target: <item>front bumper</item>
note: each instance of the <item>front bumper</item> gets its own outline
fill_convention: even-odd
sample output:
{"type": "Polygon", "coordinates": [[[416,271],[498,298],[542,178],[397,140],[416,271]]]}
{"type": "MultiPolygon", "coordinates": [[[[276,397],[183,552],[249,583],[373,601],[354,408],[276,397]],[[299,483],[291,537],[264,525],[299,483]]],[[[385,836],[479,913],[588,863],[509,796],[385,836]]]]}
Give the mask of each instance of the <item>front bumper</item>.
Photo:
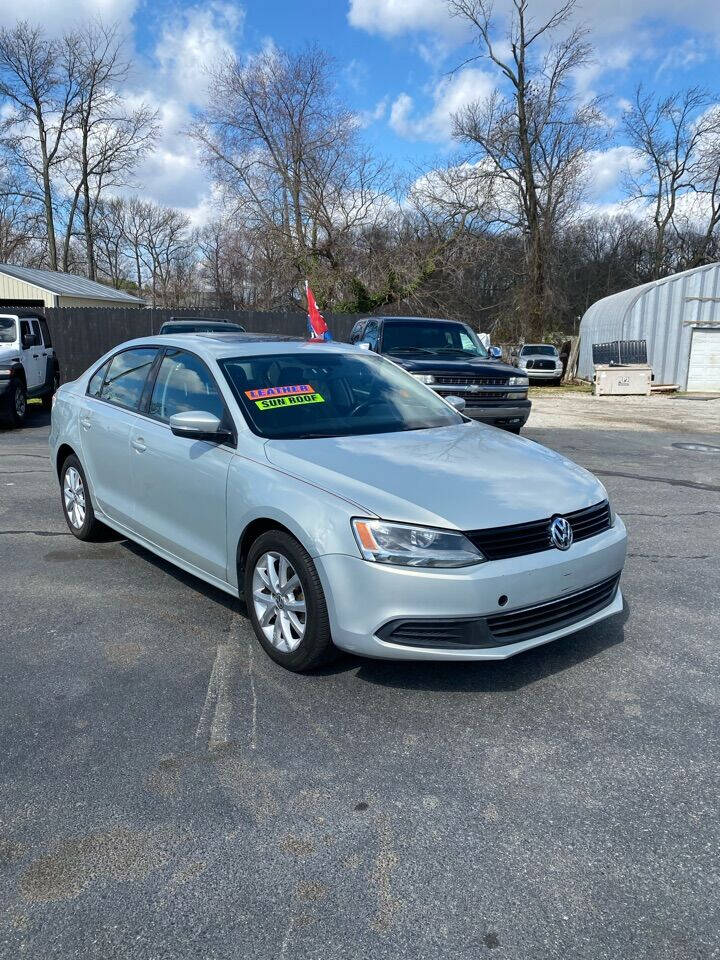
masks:
{"type": "Polygon", "coordinates": [[[467,403],[462,413],[469,418],[497,426],[522,427],[527,421],[531,411],[531,401],[527,400],[491,403],[487,402],[475,404],[467,403]]]}
{"type": "Polygon", "coordinates": [[[576,543],[566,553],[552,549],[528,556],[484,563],[456,570],[411,569],[368,562],[357,557],[335,554],[318,557],[315,561],[325,592],[333,639],[338,647],[360,655],[378,658],[409,660],[499,660],[575,632],[623,610],[623,598],[619,588],[608,604],[582,620],[518,642],[474,648],[417,647],[389,642],[377,634],[394,621],[417,618],[456,620],[460,618],[490,618],[546,603],[591,587],[618,574],[623,568],[626,550],[626,530],[621,520],[617,517],[614,527],[596,537],[576,543]]]}
{"type": "Polygon", "coordinates": [[[530,369],[520,368],[525,375],[527,375],[530,380],[557,380],[563,376],[563,372],[562,368],[550,370],[546,369],[530,369]]]}

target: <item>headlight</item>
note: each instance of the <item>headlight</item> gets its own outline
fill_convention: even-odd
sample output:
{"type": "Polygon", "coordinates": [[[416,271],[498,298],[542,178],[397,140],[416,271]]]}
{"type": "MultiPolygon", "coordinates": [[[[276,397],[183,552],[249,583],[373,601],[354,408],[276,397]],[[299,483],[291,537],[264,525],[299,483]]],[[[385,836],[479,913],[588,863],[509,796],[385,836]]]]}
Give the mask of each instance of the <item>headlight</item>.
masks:
{"type": "Polygon", "coordinates": [[[521,367],[526,367],[528,361],[524,358],[520,358],[517,364],[521,367]]]}
{"type": "Polygon", "coordinates": [[[508,382],[509,386],[521,386],[526,387],[529,385],[529,381],[527,377],[519,377],[510,377],[508,382]]]}
{"type": "Polygon", "coordinates": [[[435,383],[435,377],[430,374],[420,374],[414,373],[411,375],[421,382],[425,384],[431,384],[435,383]]]}
{"type": "Polygon", "coordinates": [[[354,533],[363,558],[369,561],[415,567],[462,567],[484,562],[484,557],[462,533],[376,520],[353,519],[352,524],[354,533]]]}

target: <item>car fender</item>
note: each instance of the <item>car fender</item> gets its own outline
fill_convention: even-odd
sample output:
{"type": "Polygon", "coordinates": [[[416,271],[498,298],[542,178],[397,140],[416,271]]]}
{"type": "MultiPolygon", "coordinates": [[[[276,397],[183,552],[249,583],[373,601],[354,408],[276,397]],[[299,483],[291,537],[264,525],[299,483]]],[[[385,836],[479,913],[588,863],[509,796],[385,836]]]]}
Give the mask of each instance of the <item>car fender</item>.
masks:
{"type": "Polygon", "coordinates": [[[349,520],[360,512],[355,504],[285,472],[272,465],[238,455],[234,457],[229,469],[227,485],[227,520],[228,580],[237,587],[237,562],[239,545],[248,526],[256,521],[266,520],[288,529],[313,558],[330,553],[357,554],[357,549],[349,520]]]}

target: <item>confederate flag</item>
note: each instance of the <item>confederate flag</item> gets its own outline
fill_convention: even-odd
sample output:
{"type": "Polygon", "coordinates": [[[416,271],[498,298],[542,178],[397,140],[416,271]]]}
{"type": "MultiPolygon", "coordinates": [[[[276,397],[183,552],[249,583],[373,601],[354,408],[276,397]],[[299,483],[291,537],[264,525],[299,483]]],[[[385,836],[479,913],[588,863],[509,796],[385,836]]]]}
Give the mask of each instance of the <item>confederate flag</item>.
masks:
{"type": "Polygon", "coordinates": [[[333,340],[325,320],[318,308],[313,294],[309,286],[308,281],[306,281],[306,291],[308,310],[308,331],[310,340],[333,340]]]}

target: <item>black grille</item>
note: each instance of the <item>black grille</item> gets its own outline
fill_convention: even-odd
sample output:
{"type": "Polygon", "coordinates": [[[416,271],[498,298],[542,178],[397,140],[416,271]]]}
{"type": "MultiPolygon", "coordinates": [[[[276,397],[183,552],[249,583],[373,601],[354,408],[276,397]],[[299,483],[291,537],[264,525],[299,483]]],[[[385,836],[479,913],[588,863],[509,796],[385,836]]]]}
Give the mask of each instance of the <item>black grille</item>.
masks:
{"type": "Polygon", "coordinates": [[[414,619],[394,620],[384,625],[378,632],[378,636],[385,641],[401,645],[419,647],[452,649],[463,648],[484,648],[498,645],[489,635],[486,622],[483,618],[451,619],[414,619]]]}
{"type": "MultiPolygon", "coordinates": [[[[466,532],[466,536],[483,554],[489,560],[496,560],[531,554],[552,548],[549,529],[553,517],[527,523],[466,532]]],[[[572,526],[574,541],[580,541],[599,534],[610,527],[610,508],[607,500],[596,505],[570,513],[563,514],[572,526]]]]}
{"type": "Polygon", "coordinates": [[[619,573],[593,586],[558,599],[487,618],[487,625],[493,639],[500,644],[514,643],[558,630],[585,619],[610,604],[614,598],[617,590],[620,575],[619,573]]]}
{"type": "Polygon", "coordinates": [[[450,375],[440,374],[433,374],[435,383],[439,385],[467,385],[474,384],[486,386],[508,386],[508,377],[483,377],[472,374],[465,374],[459,373],[450,375]]]}
{"type": "MultiPolygon", "coordinates": [[[[488,400],[503,400],[507,399],[507,393],[493,390],[475,394],[463,391],[461,395],[465,401],[467,406],[479,405],[484,403],[488,400]]],[[[445,388],[445,389],[435,391],[444,397],[453,396],[452,389],[445,388]]]]}
{"type": "Polygon", "coordinates": [[[526,365],[528,369],[553,370],[555,369],[555,362],[550,360],[528,360],[526,365]]]}
{"type": "Polygon", "coordinates": [[[550,601],[489,617],[445,619],[418,618],[393,620],[385,624],[376,634],[384,641],[404,646],[450,649],[475,649],[492,648],[522,641],[561,629],[583,620],[609,605],[615,597],[620,575],[618,574],[590,587],[550,601]]]}

